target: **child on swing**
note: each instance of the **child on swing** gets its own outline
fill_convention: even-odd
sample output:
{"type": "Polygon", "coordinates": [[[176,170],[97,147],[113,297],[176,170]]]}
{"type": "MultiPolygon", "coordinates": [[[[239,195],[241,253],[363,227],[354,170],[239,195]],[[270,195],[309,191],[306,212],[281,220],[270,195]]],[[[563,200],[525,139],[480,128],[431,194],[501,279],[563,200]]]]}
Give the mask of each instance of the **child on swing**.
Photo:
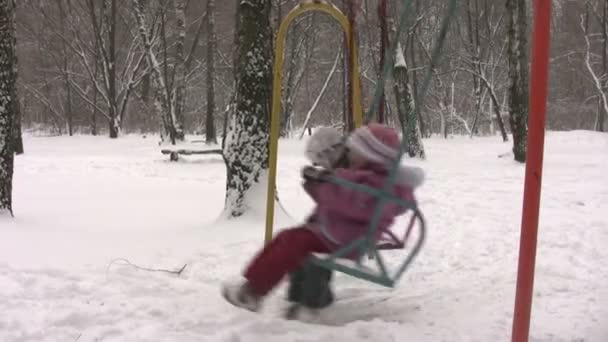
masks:
{"type": "MultiPolygon", "coordinates": [[[[287,300],[292,303],[284,316],[288,319],[295,319],[306,322],[313,322],[318,318],[320,309],[330,306],[334,300],[334,296],[331,290],[330,284],[332,276],[332,271],[317,265],[307,259],[304,263],[289,275],[289,285],[287,295],[287,300]]],[[[338,168],[348,168],[348,161],[344,139],[340,130],[330,127],[321,127],[315,131],[308,141],[305,154],[313,166],[322,168],[332,172],[338,168]]]]}
{"type": "MultiPolygon", "coordinates": [[[[335,156],[320,164],[327,168],[320,170],[309,165],[302,170],[304,181],[303,187],[316,203],[315,209],[306,222],[299,226],[281,231],[254,257],[244,272],[245,282],[224,285],[222,292],[227,301],[236,306],[255,312],[259,310],[264,299],[281,281],[286,276],[291,274],[292,285],[289,290],[289,299],[297,303],[294,307],[306,306],[308,298],[300,296],[307,291],[299,285],[306,284],[306,276],[313,273],[316,282],[320,284],[326,298],[313,304],[318,307],[328,306],[333,299],[328,287],[331,272],[319,276],[319,270],[307,271],[311,264],[307,262],[312,253],[333,253],[366,233],[376,206],[377,199],[371,195],[353,190],[333,183],[324,181],[324,177],[330,173],[339,178],[352,182],[380,189],[384,186],[390,172],[390,168],[397,159],[401,142],[396,130],[381,124],[372,123],[354,130],[344,143],[346,160],[335,156]],[[337,163],[339,167],[331,170],[337,163]],[[328,234],[323,233],[324,228],[328,234]]],[[[413,192],[422,182],[424,177],[421,169],[411,167],[401,166],[392,190],[393,194],[410,201],[414,200],[413,192]]],[[[395,204],[387,204],[383,209],[378,229],[380,231],[387,229],[398,215],[403,214],[405,209],[395,204]]],[[[309,158],[323,160],[311,152],[307,152],[309,158]]],[[[350,255],[354,260],[360,255],[350,255]]],[[[335,153],[341,156],[345,154],[335,153]]]]}

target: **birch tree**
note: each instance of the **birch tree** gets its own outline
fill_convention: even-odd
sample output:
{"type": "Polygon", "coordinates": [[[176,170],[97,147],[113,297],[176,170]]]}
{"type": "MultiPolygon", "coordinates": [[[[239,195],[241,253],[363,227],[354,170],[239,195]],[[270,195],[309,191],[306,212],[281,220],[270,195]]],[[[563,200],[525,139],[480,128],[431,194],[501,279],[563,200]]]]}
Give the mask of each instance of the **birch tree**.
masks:
{"type": "Polygon", "coordinates": [[[232,113],[224,145],[224,158],[227,169],[226,202],[225,212],[230,217],[238,217],[250,210],[253,199],[249,198],[254,188],[267,173],[268,159],[269,126],[268,121],[270,110],[272,70],[272,29],[270,21],[271,0],[247,0],[238,2],[237,17],[235,36],[235,55],[234,62],[236,93],[234,112],[232,113]]]}
{"type": "Polygon", "coordinates": [[[167,137],[174,143],[178,140],[184,140],[185,129],[184,120],[186,93],[186,86],[189,76],[192,72],[192,63],[203,27],[203,20],[201,19],[189,50],[186,50],[187,25],[186,20],[186,0],[162,0],[149,2],[148,0],[132,0],[133,9],[138,28],[138,34],[143,46],[143,53],[151,70],[151,78],[154,91],[154,107],[157,115],[161,120],[167,137]],[[167,18],[167,11],[172,5],[176,20],[174,27],[169,24],[167,18]],[[171,49],[170,40],[174,42],[175,50],[171,49]],[[152,14],[147,15],[146,9],[152,9],[152,14]]]}
{"type": "Polygon", "coordinates": [[[16,54],[15,50],[16,42],[14,20],[15,0],[0,0],[0,215],[7,212],[12,215],[12,186],[14,153],[13,132],[17,106],[16,80],[17,76],[16,54]]]}
{"type": "MultiPolygon", "coordinates": [[[[143,45],[144,55],[150,68],[151,68],[154,92],[154,106],[157,116],[162,119],[163,125],[167,135],[173,144],[181,137],[183,140],[183,128],[178,121],[174,93],[166,82],[168,80],[163,73],[161,62],[157,56],[153,46],[156,38],[157,29],[148,27],[145,15],[145,9],[148,4],[147,0],[133,0],[133,6],[138,27],[139,35],[143,45]]],[[[156,13],[155,17],[164,16],[164,13],[156,13]]],[[[164,18],[161,18],[161,28],[164,24],[164,18]]],[[[162,6],[157,7],[162,11],[162,6]]]]}

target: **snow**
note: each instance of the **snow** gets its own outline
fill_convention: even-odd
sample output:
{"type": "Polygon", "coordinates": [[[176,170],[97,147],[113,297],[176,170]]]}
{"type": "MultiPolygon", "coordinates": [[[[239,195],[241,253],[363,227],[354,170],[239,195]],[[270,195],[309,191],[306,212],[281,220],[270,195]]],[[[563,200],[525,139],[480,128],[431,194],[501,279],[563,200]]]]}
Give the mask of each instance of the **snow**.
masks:
{"type": "Polygon", "coordinates": [[[402,67],[407,67],[407,66],[402,48],[400,43],[398,43],[396,54],[395,68],[402,67]]]}
{"type": "MultiPolygon", "coordinates": [[[[396,288],[390,290],[339,274],[333,283],[339,300],[323,314],[324,324],[314,326],[280,319],[284,306],[284,286],[271,296],[260,315],[239,310],[224,302],[219,293],[220,282],[238,275],[249,258],[263,243],[264,217],[252,216],[226,222],[222,217],[225,189],[225,169],[220,156],[188,156],[175,163],[160,153],[156,137],[127,136],[111,140],[104,137],[23,137],[27,154],[16,158],[14,205],[15,219],[0,216],[0,341],[342,341],[480,341],[509,340],[515,289],[524,166],[502,156],[512,148],[498,137],[480,138],[426,139],[428,160],[411,162],[427,170],[427,181],[417,193],[428,223],[428,242],[396,288]],[[115,260],[122,258],[142,267],[175,270],[188,265],[180,275],[144,271],[115,260]]],[[[608,134],[576,131],[572,132],[547,132],[531,341],[608,341],[608,248],[608,218],[605,213],[608,196],[608,134]]],[[[313,205],[300,187],[299,168],[304,165],[305,141],[281,140],[277,188],[286,214],[277,208],[277,227],[285,227],[302,219],[313,205]]],[[[400,251],[387,255],[389,266],[400,260],[400,251]]],[[[261,184],[258,205],[263,206],[266,197],[261,184]]]]}

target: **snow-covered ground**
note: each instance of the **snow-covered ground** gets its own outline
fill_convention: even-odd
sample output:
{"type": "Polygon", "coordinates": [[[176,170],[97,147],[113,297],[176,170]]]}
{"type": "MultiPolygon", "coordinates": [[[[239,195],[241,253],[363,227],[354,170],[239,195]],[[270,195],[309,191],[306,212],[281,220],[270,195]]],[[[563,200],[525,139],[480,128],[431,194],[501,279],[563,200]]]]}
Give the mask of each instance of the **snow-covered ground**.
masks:
{"type": "MultiPolygon", "coordinates": [[[[429,227],[428,239],[421,254],[395,290],[384,289],[340,274],[334,284],[339,300],[324,313],[324,326],[282,320],[284,288],[278,289],[258,315],[237,309],[224,302],[219,293],[220,282],[237,274],[263,241],[263,215],[254,215],[231,223],[221,219],[224,197],[225,168],[220,156],[186,157],[176,164],[160,153],[155,139],[129,136],[116,140],[88,136],[44,138],[27,136],[25,142],[27,154],[17,158],[15,181],[15,219],[0,218],[0,341],[180,341],[478,341],[507,341],[510,335],[515,287],[524,168],[507,157],[498,158],[511,148],[496,138],[427,139],[428,162],[414,162],[426,168],[428,179],[418,193],[429,227]],[[148,268],[177,269],[188,264],[180,276],[136,269],[120,259],[148,268]]],[[[608,135],[581,131],[547,134],[537,266],[531,341],[608,341],[608,135]]],[[[299,186],[299,169],[304,163],[302,141],[281,141],[279,165],[279,188],[281,200],[289,215],[278,212],[278,226],[288,226],[304,217],[313,204],[299,186]]],[[[388,257],[398,261],[399,252],[388,257]]]]}

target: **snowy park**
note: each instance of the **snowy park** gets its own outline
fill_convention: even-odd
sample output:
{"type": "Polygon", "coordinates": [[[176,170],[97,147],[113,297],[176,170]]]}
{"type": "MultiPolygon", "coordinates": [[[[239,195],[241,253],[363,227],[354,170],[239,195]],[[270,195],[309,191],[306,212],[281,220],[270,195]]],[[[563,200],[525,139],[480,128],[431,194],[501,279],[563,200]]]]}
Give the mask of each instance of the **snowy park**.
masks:
{"type": "MultiPolygon", "coordinates": [[[[345,275],[338,275],[333,284],[338,300],[323,313],[323,326],[283,320],[281,313],[287,305],[283,287],[274,292],[259,315],[232,307],[220,295],[220,282],[238,275],[247,259],[263,244],[265,192],[260,190],[258,211],[234,222],[223,217],[226,170],[220,156],[188,156],[175,163],[160,154],[154,138],[130,135],[118,140],[87,136],[65,137],[24,136],[28,153],[16,159],[14,221],[2,217],[0,237],[0,341],[400,341],[505,341],[510,335],[515,288],[524,167],[505,156],[510,148],[495,138],[430,139],[427,143],[428,161],[404,161],[423,167],[428,177],[418,192],[420,206],[428,221],[428,236],[424,249],[395,289],[385,289],[345,275]],[[131,267],[127,262],[143,268],[176,271],[187,265],[179,275],[131,267]]],[[[608,334],[608,269],[608,219],[605,215],[608,187],[605,176],[608,170],[608,135],[591,132],[568,132],[548,132],[541,207],[531,341],[604,341],[608,334]]],[[[282,209],[276,209],[277,227],[287,227],[302,220],[314,205],[300,186],[299,168],[307,163],[303,156],[305,139],[280,141],[278,180],[282,209]]],[[[388,259],[398,261],[401,251],[395,251],[388,259]]]]}
{"type": "Polygon", "coordinates": [[[0,342],[491,342],[608,342],[608,0],[204,0],[0,0],[0,342]]]}

